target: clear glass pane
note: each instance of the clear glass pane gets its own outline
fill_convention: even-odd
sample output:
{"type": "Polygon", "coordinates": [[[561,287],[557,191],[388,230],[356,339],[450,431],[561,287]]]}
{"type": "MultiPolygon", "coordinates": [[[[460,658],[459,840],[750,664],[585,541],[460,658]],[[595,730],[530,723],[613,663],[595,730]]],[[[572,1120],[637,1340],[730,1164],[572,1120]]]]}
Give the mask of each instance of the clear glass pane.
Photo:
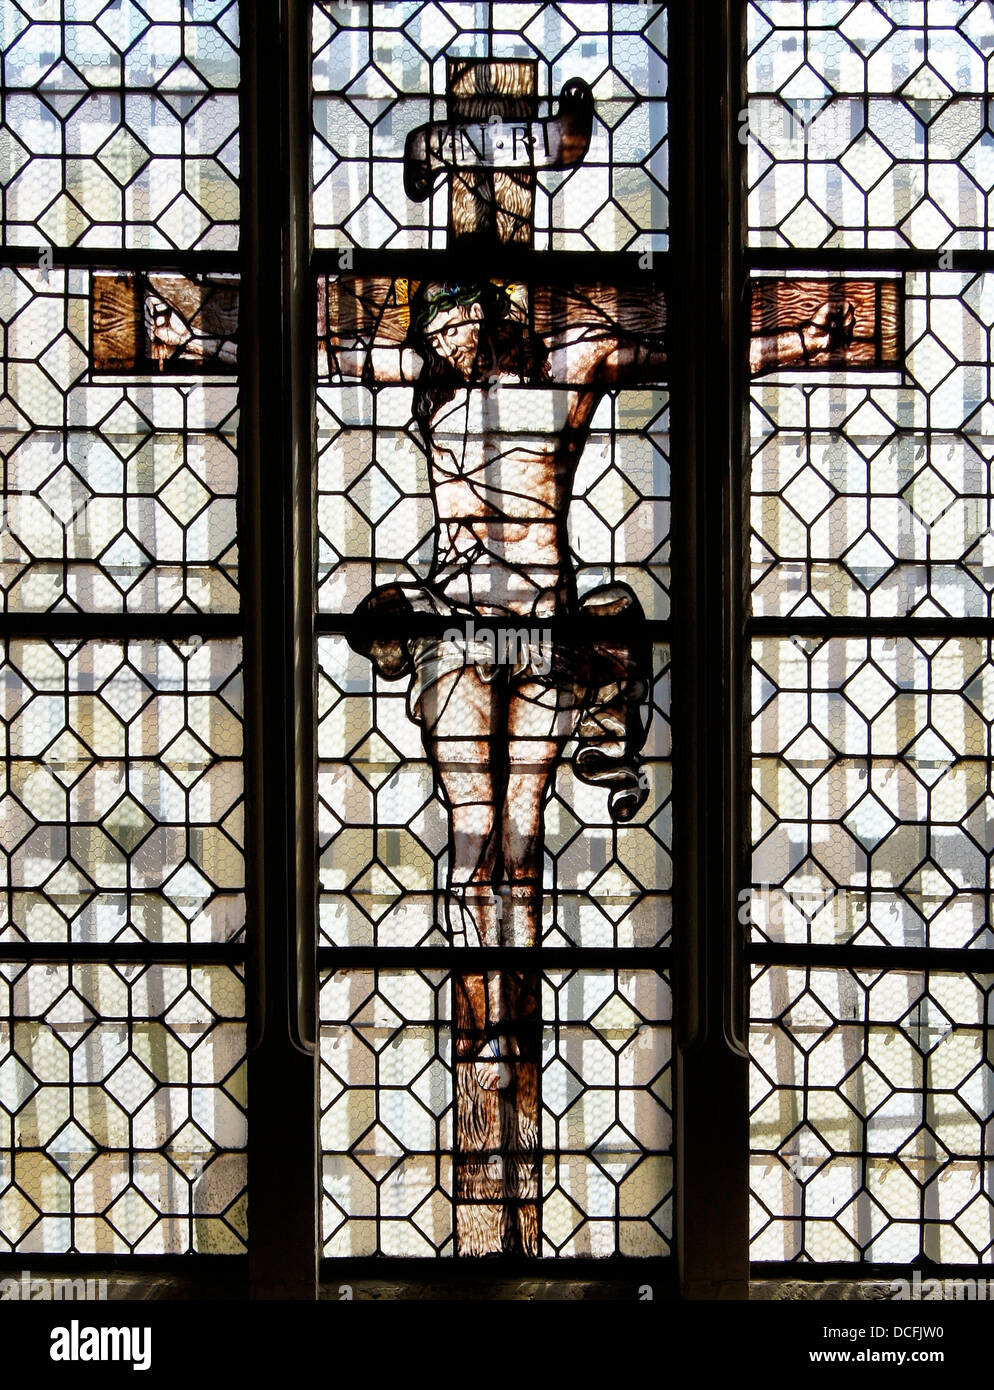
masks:
{"type": "Polygon", "coordinates": [[[31,247],[62,246],[217,250],[238,246],[238,0],[158,0],[155,5],[78,6],[67,0],[45,0],[33,5],[4,4],[0,22],[0,59],[5,98],[0,134],[0,237],[6,244],[31,247]]]}

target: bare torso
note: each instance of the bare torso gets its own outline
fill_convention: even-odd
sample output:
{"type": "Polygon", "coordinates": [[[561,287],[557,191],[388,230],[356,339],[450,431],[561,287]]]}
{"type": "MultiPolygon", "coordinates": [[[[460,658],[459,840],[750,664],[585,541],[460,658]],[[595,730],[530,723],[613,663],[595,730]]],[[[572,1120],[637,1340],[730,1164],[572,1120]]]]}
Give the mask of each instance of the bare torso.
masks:
{"type": "MultiPolygon", "coordinates": [[[[410,382],[427,455],[436,520],[434,553],[426,588],[466,614],[538,621],[576,611],[576,583],[567,538],[567,520],[577,467],[600,399],[610,387],[659,380],[663,349],[620,334],[609,315],[621,307],[610,294],[574,292],[574,300],[557,307],[558,325],[511,357],[498,350],[497,336],[482,345],[483,311],[480,300],[445,292],[436,311],[422,314],[422,340],[432,357],[425,359],[408,346],[372,347],[368,356],[347,347],[336,354],[337,370],[363,378],[368,364],[374,382],[410,382]],[[504,367],[524,360],[529,380],[504,367]]],[[[558,758],[576,726],[583,694],[528,668],[505,663],[506,679],[496,679],[491,665],[448,650],[459,645],[443,636],[416,641],[417,709],[424,744],[449,809],[450,837],[445,912],[452,940],[477,945],[531,945],[539,938],[542,896],[542,808],[558,758]]],[[[514,1017],[514,995],[504,998],[504,975],[495,971],[460,977],[481,1050],[475,1062],[479,1087],[492,1089],[508,1085],[517,1044],[505,1021],[514,1017]]]]}
{"type": "Polygon", "coordinates": [[[570,606],[573,588],[565,525],[574,475],[597,400],[596,391],[526,384],[504,376],[490,385],[458,387],[453,398],[438,408],[429,422],[429,463],[438,523],[436,553],[430,582],[452,602],[486,615],[549,616],[570,606]]]}
{"type": "Polygon", "coordinates": [[[526,380],[507,369],[487,375],[478,358],[481,312],[479,304],[453,306],[431,320],[433,350],[452,370],[440,379],[424,373],[424,359],[408,345],[372,346],[368,351],[345,347],[336,353],[336,368],[346,377],[364,378],[368,366],[377,383],[408,382],[415,388],[415,416],[422,422],[436,516],[435,551],[428,579],[431,589],[454,605],[482,615],[544,618],[571,612],[577,597],[567,538],[567,520],[575,474],[599,400],[609,387],[657,380],[666,357],[658,345],[640,345],[637,338],[622,337],[591,303],[564,326],[544,334],[544,379],[526,380]],[[417,399],[438,389],[440,402],[426,416],[417,399]]]}
{"type": "Polygon", "coordinates": [[[548,340],[548,380],[534,384],[506,372],[488,381],[454,385],[454,397],[435,409],[428,422],[428,456],[439,529],[431,581],[449,600],[489,616],[505,613],[538,618],[570,610],[576,596],[567,542],[567,517],[575,473],[600,396],[644,355],[634,346],[582,323],[548,340]]]}

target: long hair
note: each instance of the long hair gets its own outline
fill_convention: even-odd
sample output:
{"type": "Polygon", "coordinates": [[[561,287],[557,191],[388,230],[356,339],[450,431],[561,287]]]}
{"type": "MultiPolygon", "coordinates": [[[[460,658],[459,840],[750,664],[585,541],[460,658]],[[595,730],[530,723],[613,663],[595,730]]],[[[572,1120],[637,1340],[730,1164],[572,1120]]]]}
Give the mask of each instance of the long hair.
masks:
{"type": "Polygon", "coordinates": [[[439,408],[454,397],[458,386],[467,384],[465,377],[435,351],[428,338],[431,321],[436,314],[455,306],[479,302],[482,310],[478,348],[470,381],[477,384],[501,373],[513,374],[526,382],[536,383],[550,379],[547,346],[529,324],[509,315],[511,300],[502,286],[486,280],[478,284],[462,286],[435,286],[431,295],[427,284],[420,285],[411,306],[410,326],[407,341],[418,353],[423,363],[414,391],[414,414],[427,447],[429,422],[439,408]]]}

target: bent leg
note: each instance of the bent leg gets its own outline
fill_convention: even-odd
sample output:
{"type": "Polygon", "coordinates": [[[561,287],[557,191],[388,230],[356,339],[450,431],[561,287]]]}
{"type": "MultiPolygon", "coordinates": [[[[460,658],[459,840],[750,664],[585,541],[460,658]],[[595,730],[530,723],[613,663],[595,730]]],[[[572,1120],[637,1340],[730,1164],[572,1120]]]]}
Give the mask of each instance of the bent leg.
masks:
{"type": "Polygon", "coordinates": [[[501,901],[501,940],[505,945],[530,946],[538,940],[541,918],[543,861],[543,808],[550,781],[564,745],[572,733],[578,717],[575,698],[571,692],[529,680],[513,690],[508,713],[507,779],[501,817],[502,871],[497,893],[501,901]]]}
{"type": "Polygon", "coordinates": [[[425,689],[420,705],[425,745],[449,809],[450,831],[446,915],[454,945],[497,945],[500,938],[492,886],[497,858],[497,838],[492,750],[497,713],[497,693],[472,665],[447,672],[425,689]]]}
{"type": "MultiPolygon", "coordinates": [[[[446,673],[426,687],[420,704],[425,744],[449,809],[450,828],[448,880],[446,886],[446,916],[453,945],[496,946],[500,943],[499,906],[494,894],[498,844],[494,758],[495,739],[501,740],[499,693],[471,664],[446,673]]],[[[499,973],[457,975],[454,982],[463,1000],[466,1025],[461,1042],[469,1056],[478,1057],[475,1066],[479,1086],[490,1091],[508,1083],[500,1064],[496,1038],[505,1021],[499,973]]]]}

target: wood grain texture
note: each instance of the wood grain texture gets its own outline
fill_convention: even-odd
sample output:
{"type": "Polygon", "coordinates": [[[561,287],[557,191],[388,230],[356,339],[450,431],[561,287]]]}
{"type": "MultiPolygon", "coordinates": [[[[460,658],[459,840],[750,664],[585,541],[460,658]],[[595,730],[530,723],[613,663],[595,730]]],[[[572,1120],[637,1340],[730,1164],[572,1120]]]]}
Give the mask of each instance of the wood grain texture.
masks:
{"type": "Polygon", "coordinates": [[[318,339],[327,337],[333,347],[354,344],[396,346],[404,342],[408,334],[409,311],[407,292],[408,282],[382,276],[378,277],[345,275],[337,277],[319,277],[318,339]]]}
{"type": "Polygon", "coordinates": [[[91,320],[91,346],[92,362],[95,369],[110,371],[130,371],[135,369],[142,332],[142,315],[135,275],[130,273],[98,273],[92,279],[91,320]]]}
{"type": "Polygon", "coordinates": [[[456,1119],[454,1163],[457,1254],[482,1255],[510,1253],[538,1254],[539,1142],[540,1033],[538,976],[514,973],[503,976],[503,991],[511,1016],[502,1026],[516,1059],[507,1063],[511,1083],[499,1089],[487,1090],[479,1085],[477,1065],[472,1059],[484,1051],[484,1031],[474,1023],[474,1009],[485,990],[483,976],[456,976],[453,983],[456,1119]]]}
{"type": "MultiPolygon", "coordinates": [[[[450,178],[449,231],[453,240],[469,236],[490,238],[501,244],[531,245],[535,179],[528,171],[481,171],[461,170],[450,178]]],[[[536,115],[535,89],[536,67],[532,60],[488,60],[457,58],[448,60],[447,89],[447,114],[450,121],[486,120],[494,114],[502,120],[527,119],[536,115]]]]}
{"type": "Polygon", "coordinates": [[[855,314],[851,343],[813,355],[809,363],[800,364],[796,361],[777,361],[771,354],[765,357],[761,371],[803,366],[803,370],[835,370],[898,367],[902,360],[903,299],[901,282],[895,279],[788,278],[758,277],[751,281],[750,332],[753,338],[772,338],[781,333],[796,333],[812,322],[825,303],[840,309],[847,304],[852,304],[855,314]]]}
{"type": "Polygon", "coordinates": [[[531,292],[533,329],[541,336],[554,336],[579,325],[599,327],[639,341],[650,340],[655,347],[664,338],[666,325],[666,303],[662,290],[652,285],[616,288],[594,284],[581,284],[570,286],[536,286],[531,292]]]}
{"type": "Polygon", "coordinates": [[[456,1209],[456,1233],[457,1251],[462,1256],[483,1256],[501,1253],[514,1253],[533,1256],[538,1254],[538,1211],[535,1205],[529,1204],[513,1207],[506,1205],[463,1204],[456,1209]]]}

